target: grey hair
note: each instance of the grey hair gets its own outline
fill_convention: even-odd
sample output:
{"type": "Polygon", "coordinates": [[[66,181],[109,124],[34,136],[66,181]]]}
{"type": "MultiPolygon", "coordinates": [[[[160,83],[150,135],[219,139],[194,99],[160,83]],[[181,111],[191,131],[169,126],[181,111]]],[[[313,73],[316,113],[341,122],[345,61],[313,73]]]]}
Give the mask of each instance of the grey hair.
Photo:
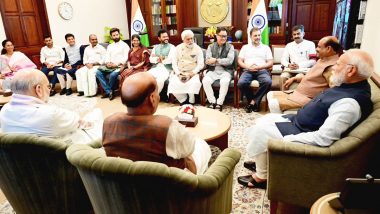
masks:
{"type": "Polygon", "coordinates": [[[26,69],[24,70],[16,73],[14,77],[12,78],[11,83],[11,89],[13,93],[20,94],[28,94],[36,85],[41,84],[43,79],[44,75],[34,75],[36,71],[37,72],[41,72],[40,70],[34,69],[26,69]]]}
{"type": "Polygon", "coordinates": [[[194,33],[190,30],[185,30],[181,33],[181,37],[183,41],[187,35],[188,37],[189,35],[193,37],[194,37],[194,33]]]}
{"type": "Polygon", "coordinates": [[[352,65],[356,66],[358,71],[358,75],[363,78],[368,79],[373,74],[374,70],[374,63],[372,57],[367,53],[361,50],[357,49],[351,49],[347,51],[343,54],[347,54],[349,59],[348,62],[351,66],[352,65]]]}

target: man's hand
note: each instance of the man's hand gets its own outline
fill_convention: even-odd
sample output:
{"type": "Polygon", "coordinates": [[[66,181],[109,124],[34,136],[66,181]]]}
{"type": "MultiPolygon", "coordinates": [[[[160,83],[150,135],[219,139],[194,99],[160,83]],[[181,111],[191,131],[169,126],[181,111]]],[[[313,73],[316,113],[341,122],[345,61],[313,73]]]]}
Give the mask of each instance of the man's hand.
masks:
{"type": "Polygon", "coordinates": [[[290,86],[295,80],[295,78],[293,77],[291,78],[290,78],[284,83],[283,87],[286,89],[288,89],[290,86]]]}
{"type": "Polygon", "coordinates": [[[260,67],[258,65],[254,64],[252,65],[247,69],[252,72],[256,72],[260,70],[260,67]]]}
{"type": "Polygon", "coordinates": [[[109,68],[116,68],[117,66],[115,63],[109,62],[107,64],[106,62],[106,67],[109,68]]]}
{"type": "Polygon", "coordinates": [[[0,74],[0,79],[5,79],[5,74],[0,74]]]}
{"type": "Polygon", "coordinates": [[[299,65],[295,63],[292,63],[287,66],[292,70],[295,70],[299,68],[299,65]]]}
{"type": "Polygon", "coordinates": [[[216,64],[217,60],[216,58],[210,58],[206,60],[206,64],[210,65],[211,64],[216,64]]]}
{"type": "Polygon", "coordinates": [[[87,63],[86,66],[88,69],[92,69],[93,68],[93,64],[91,63],[87,63]]]}
{"type": "Polygon", "coordinates": [[[72,68],[72,66],[68,63],[66,63],[64,67],[68,70],[71,70],[72,68]]]}
{"type": "Polygon", "coordinates": [[[79,119],[79,127],[77,128],[84,129],[89,129],[93,128],[94,124],[94,123],[86,121],[81,119],[80,121],[79,119]]]}

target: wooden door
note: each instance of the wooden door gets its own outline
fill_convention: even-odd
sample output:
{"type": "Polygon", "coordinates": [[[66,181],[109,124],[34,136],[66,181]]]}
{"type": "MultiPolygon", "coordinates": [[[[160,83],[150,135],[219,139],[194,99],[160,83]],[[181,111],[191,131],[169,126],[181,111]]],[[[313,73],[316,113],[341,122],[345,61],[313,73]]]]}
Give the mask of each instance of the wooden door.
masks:
{"type": "Polygon", "coordinates": [[[45,4],[44,0],[0,0],[0,9],[4,25],[6,35],[7,39],[11,40],[14,44],[16,49],[24,53],[32,59],[35,58],[39,59],[38,56],[40,52],[41,47],[44,46],[43,39],[44,35],[49,35],[50,31],[47,18],[45,4]]]}
{"type": "MultiPolygon", "coordinates": [[[[336,0],[290,0],[291,4],[289,8],[291,8],[291,12],[289,12],[289,35],[291,35],[291,31],[292,27],[299,24],[303,24],[305,28],[305,39],[311,40],[317,43],[321,38],[325,36],[332,35],[333,25],[335,14],[336,0]]],[[[289,36],[289,40],[292,38],[289,36]]]]}

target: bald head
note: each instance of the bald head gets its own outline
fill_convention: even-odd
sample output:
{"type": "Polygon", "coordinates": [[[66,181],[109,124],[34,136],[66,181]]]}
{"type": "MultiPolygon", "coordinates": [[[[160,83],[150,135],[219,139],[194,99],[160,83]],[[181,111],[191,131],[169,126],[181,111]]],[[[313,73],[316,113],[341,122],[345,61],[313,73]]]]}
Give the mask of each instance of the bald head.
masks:
{"type": "Polygon", "coordinates": [[[130,108],[142,107],[148,103],[146,102],[145,102],[150,95],[156,90],[157,86],[156,80],[154,78],[151,74],[144,72],[139,72],[125,79],[125,80],[122,86],[121,93],[121,99],[123,104],[130,108]]]}
{"type": "Polygon", "coordinates": [[[339,40],[334,36],[326,36],[321,39],[321,42],[322,40],[325,46],[326,47],[330,46],[333,50],[336,53],[340,55],[343,53],[343,49],[339,42],[339,40]]]}
{"type": "Polygon", "coordinates": [[[35,86],[39,84],[48,84],[49,82],[46,76],[40,70],[34,69],[25,69],[20,72],[16,72],[15,76],[12,78],[11,85],[11,89],[13,93],[19,94],[30,95],[33,91],[35,86]]]}

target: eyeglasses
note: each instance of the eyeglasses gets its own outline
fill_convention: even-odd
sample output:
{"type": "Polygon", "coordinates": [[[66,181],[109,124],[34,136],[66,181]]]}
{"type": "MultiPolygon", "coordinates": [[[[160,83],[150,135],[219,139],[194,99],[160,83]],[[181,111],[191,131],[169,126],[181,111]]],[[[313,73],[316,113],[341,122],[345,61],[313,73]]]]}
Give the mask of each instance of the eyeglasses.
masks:
{"type": "Polygon", "coordinates": [[[227,38],[227,35],[216,35],[219,37],[223,38],[227,38]]]}
{"type": "MultiPolygon", "coordinates": [[[[46,86],[50,91],[52,88],[53,87],[49,84],[47,84],[46,86]]],[[[38,84],[33,87],[36,88],[38,87],[36,86],[43,86],[43,84],[38,84]]]]}
{"type": "Polygon", "coordinates": [[[350,66],[355,67],[355,65],[347,63],[340,63],[336,62],[335,65],[337,66],[341,65],[341,64],[350,66]]]}

